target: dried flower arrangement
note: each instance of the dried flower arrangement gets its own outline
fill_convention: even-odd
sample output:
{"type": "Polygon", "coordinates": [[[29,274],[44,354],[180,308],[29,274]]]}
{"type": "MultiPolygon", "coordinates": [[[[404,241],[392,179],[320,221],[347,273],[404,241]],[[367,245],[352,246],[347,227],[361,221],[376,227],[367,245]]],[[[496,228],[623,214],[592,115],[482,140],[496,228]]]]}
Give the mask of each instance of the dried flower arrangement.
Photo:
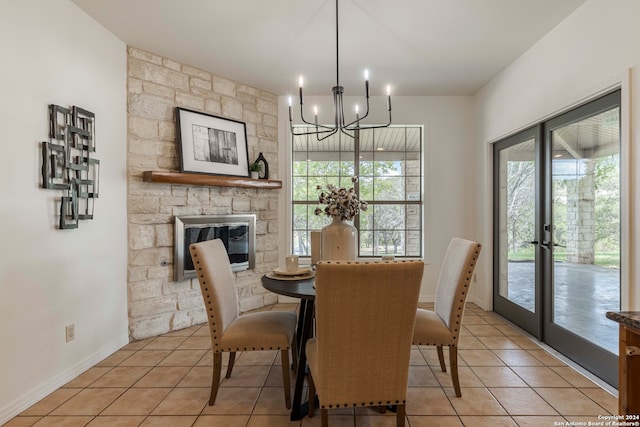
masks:
{"type": "MultiPolygon", "coordinates": [[[[326,184],[327,192],[322,191],[319,196],[319,202],[326,205],[324,209],[319,207],[315,209],[314,214],[319,215],[325,214],[330,217],[350,221],[359,214],[359,210],[366,211],[368,207],[367,202],[358,200],[354,187],[348,189],[344,188],[339,188],[332,184],[326,184]]],[[[356,183],[358,179],[355,175],[351,179],[352,183],[356,183]]],[[[323,190],[322,186],[318,185],[316,189],[323,190]]]]}

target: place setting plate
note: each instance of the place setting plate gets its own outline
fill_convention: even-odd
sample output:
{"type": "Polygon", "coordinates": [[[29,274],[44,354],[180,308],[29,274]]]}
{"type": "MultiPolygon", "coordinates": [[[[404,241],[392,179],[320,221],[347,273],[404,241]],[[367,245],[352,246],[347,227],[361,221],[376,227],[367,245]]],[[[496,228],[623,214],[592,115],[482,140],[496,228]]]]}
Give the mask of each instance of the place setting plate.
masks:
{"type": "Polygon", "coordinates": [[[290,281],[312,279],[311,278],[315,277],[315,273],[311,267],[301,267],[294,269],[276,268],[271,272],[266,273],[266,277],[273,279],[280,280],[288,280],[290,281]]]}

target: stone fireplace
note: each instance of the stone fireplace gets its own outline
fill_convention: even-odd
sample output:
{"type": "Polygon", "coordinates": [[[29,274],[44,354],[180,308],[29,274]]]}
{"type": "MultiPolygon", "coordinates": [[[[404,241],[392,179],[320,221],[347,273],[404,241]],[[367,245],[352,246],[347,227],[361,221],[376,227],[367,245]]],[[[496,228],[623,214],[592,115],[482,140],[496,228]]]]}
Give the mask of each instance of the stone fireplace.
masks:
{"type": "Polygon", "coordinates": [[[245,122],[246,126],[249,160],[253,161],[261,151],[269,162],[271,178],[278,179],[277,96],[144,51],[128,47],[128,240],[128,290],[129,330],[131,339],[141,339],[207,322],[198,280],[187,276],[176,281],[175,236],[175,217],[202,216],[255,215],[254,267],[235,272],[239,303],[242,312],[277,302],[277,296],[263,289],[260,283],[260,276],[278,266],[278,209],[280,190],[267,189],[143,182],[143,172],[151,170],[176,172],[179,168],[176,140],[174,110],[177,106],[245,122]]]}

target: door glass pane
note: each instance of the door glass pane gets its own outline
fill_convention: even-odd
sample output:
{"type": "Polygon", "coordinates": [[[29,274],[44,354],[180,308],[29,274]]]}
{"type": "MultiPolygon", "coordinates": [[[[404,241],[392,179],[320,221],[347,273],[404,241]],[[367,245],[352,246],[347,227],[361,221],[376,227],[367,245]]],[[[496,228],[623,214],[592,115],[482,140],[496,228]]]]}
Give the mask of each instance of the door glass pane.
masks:
{"type": "Polygon", "coordinates": [[[499,190],[500,194],[499,209],[499,245],[500,249],[499,286],[499,295],[530,311],[535,313],[535,246],[531,243],[535,237],[535,191],[536,187],[535,176],[535,139],[530,139],[502,150],[499,155],[500,169],[499,190]]]}
{"type": "Polygon", "coordinates": [[[554,323],[612,352],[617,353],[618,343],[618,325],[605,318],[606,311],[620,311],[620,178],[619,109],[616,108],[557,129],[552,132],[553,155],[552,162],[553,263],[553,319],[554,323]]]}

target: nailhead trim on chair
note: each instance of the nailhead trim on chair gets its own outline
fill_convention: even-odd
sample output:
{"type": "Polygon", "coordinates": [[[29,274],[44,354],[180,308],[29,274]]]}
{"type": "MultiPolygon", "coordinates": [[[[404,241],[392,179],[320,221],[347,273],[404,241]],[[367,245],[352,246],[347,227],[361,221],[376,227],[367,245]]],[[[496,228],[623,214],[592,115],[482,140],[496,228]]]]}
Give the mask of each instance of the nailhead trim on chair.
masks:
{"type": "Polygon", "coordinates": [[[344,407],[342,408],[362,406],[364,407],[373,406],[406,404],[406,400],[396,400],[394,401],[390,401],[382,402],[384,401],[373,402],[365,403],[367,402],[357,403],[347,403],[340,405],[341,404],[320,405],[320,409],[330,409],[344,407]]]}

